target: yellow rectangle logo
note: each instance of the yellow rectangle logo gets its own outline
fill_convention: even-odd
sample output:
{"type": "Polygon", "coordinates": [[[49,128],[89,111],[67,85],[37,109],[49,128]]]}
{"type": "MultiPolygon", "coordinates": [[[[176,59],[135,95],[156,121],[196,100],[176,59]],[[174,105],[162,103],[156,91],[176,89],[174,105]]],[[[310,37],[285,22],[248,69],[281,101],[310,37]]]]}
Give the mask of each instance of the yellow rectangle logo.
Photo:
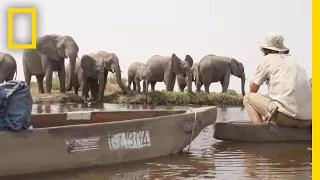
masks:
{"type": "Polygon", "coordinates": [[[8,8],[8,48],[11,49],[36,49],[36,8],[8,8]],[[32,20],[31,25],[31,40],[32,38],[31,44],[13,44],[13,13],[31,13],[31,18],[32,20]]]}

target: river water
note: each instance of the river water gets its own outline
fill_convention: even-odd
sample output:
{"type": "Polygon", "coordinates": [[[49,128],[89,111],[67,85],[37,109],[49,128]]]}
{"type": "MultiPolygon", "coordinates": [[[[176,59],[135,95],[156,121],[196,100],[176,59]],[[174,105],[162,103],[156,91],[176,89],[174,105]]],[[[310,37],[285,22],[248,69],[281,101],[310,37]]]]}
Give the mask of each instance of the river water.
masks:
{"type": "MultiPolygon", "coordinates": [[[[111,167],[104,167],[76,170],[72,170],[65,172],[53,172],[7,179],[12,180],[82,180],[132,180],[155,179],[228,179],[236,180],[237,179],[295,179],[300,180],[311,179],[311,143],[247,143],[226,142],[215,140],[212,136],[213,130],[212,126],[208,126],[191,144],[190,150],[191,154],[184,153],[137,162],[123,164],[111,167]]],[[[118,111],[132,109],[185,109],[185,107],[162,106],[153,107],[141,105],[121,105],[109,104],[89,105],[71,104],[57,105],[53,104],[47,105],[39,105],[35,104],[33,107],[33,113],[46,113],[72,111],[77,111],[85,109],[97,110],[118,111]]],[[[249,119],[243,108],[237,107],[220,107],[218,110],[217,122],[224,122],[232,120],[240,120],[249,119]]]]}

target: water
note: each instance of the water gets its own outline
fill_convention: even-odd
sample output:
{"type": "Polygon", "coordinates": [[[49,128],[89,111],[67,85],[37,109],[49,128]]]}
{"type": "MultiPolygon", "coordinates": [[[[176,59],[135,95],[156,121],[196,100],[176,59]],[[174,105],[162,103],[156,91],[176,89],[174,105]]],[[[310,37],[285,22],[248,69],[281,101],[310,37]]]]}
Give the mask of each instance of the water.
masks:
{"type": "MultiPolygon", "coordinates": [[[[155,179],[231,179],[311,179],[311,151],[307,148],[311,147],[311,143],[244,143],[226,142],[215,140],[212,136],[213,129],[210,125],[193,141],[190,148],[191,154],[189,155],[185,153],[131,163],[123,164],[111,167],[88,168],[79,170],[71,170],[63,172],[54,172],[28,176],[19,177],[13,179],[30,180],[126,180],[155,179]]],[[[110,104],[90,105],[69,104],[65,105],[34,105],[33,113],[46,113],[55,112],[74,111],[86,109],[101,110],[104,108],[109,111],[124,111],[128,109],[185,109],[185,107],[175,107],[171,106],[161,107],[156,107],[140,105],[114,105],[110,104]]],[[[235,107],[218,108],[218,113],[217,122],[224,122],[232,120],[240,120],[249,119],[243,108],[235,107]]]]}

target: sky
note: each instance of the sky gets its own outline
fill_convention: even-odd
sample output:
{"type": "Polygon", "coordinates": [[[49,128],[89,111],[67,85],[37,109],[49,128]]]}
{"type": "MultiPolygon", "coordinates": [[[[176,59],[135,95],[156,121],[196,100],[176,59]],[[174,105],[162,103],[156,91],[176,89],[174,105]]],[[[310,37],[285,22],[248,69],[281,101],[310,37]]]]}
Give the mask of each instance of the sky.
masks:
{"type": "MultiPolygon", "coordinates": [[[[247,79],[245,87],[246,93],[249,89],[249,82],[252,78],[262,55],[256,41],[261,41],[267,33],[272,32],[279,33],[284,36],[284,45],[290,48],[290,52],[303,65],[309,78],[312,74],[312,47],[311,0],[188,0],[106,0],[19,0],[0,0],[0,9],[4,15],[0,19],[0,24],[3,28],[0,34],[2,41],[0,45],[0,52],[8,52],[16,59],[18,67],[17,79],[24,80],[22,65],[22,50],[8,49],[7,42],[7,7],[37,7],[37,36],[49,34],[71,35],[80,47],[79,58],[84,54],[93,53],[101,50],[115,53],[119,58],[122,71],[122,77],[127,77],[127,70],[132,62],[146,62],[148,58],[156,54],[170,56],[174,53],[182,59],[188,54],[193,58],[195,62],[199,62],[206,54],[212,54],[234,58],[243,63],[247,79]]],[[[30,37],[31,21],[25,16],[14,16],[14,41],[24,41],[30,37]]],[[[239,78],[231,76],[229,89],[233,89],[240,93],[240,87],[241,83],[239,78]]],[[[219,82],[210,84],[210,91],[221,91],[221,86],[219,82]]],[[[164,82],[157,82],[155,89],[160,90],[165,89],[164,82]]],[[[264,83],[258,92],[267,93],[267,87],[264,83]]],[[[174,90],[178,90],[177,82],[174,90]]],[[[36,80],[34,76],[32,80],[36,80]]]]}

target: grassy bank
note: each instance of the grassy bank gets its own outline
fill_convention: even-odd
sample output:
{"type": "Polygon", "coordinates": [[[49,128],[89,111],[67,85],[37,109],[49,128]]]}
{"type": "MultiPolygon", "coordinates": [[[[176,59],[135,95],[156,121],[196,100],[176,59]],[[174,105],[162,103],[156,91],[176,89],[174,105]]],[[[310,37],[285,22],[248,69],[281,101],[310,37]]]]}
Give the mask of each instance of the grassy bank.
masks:
{"type": "MultiPolygon", "coordinates": [[[[161,91],[149,92],[148,97],[148,104],[159,105],[172,105],[183,106],[191,104],[198,105],[205,105],[228,106],[242,106],[242,96],[238,94],[233,90],[230,90],[226,93],[212,93],[208,94],[204,92],[196,93],[191,94],[186,92],[173,92],[161,91]]],[[[69,92],[65,94],[59,93],[59,85],[58,80],[54,77],[52,88],[53,86],[52,94],[38,94],[37,83],[32,81],[31,88],[31,92],[33,99],[34,103],[82,103],[84,102],[80,96],[74,94],[73,91],[69,92]]],[[[135,92],[129,91],[128,94],[124,95],[119,87],[116,83],[115,78],[111,76],[108,80],[107,83],[105,95],[103,102],[107,103],[126,104],[145,104],[145,97],[143,94],[139,94],[135,92]]],[[[79,95],[82,93],[79,91],[79,95]]],[[[123,81],[126,82],[125,78],[123,81]]]]}
{"type": "MultiPolygon", "coordinates": [[[[228,106],[242,106],[242,96],[237,94],[232,91],[227,93],[212,93],[208,94],[204,92],[197,93],[177,92],[155,91],[148,94],[148,104],[159,105],[172,105],[183,106],[191,104],[198,105],[205,105],[228,106]]],[[[118,92],[105,96],[104,101],[109,103],[132,104],[145,104],[145,97],[144,95],[131,92],[124,96],[122,92],[118,92]]]]}

